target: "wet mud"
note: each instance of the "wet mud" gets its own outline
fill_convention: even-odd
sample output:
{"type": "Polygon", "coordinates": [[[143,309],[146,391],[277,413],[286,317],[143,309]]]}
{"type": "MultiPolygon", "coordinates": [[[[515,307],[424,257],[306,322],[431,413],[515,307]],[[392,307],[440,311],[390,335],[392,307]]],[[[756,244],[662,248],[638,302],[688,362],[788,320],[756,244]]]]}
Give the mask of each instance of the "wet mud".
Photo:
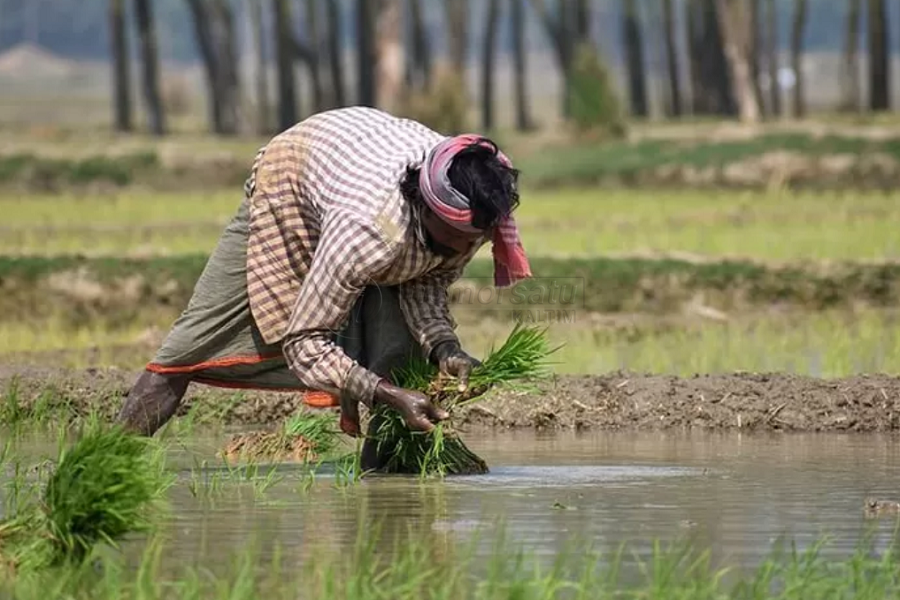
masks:
{"type": "MultiPolygon", "coordinates": [[[[685,378],[663,375],[616,372],[599,375],[561,376],[538,382],[525,382],[520,389],[495,389],[478,401],[455,411],[456,424],[464,429],[667,429],[885,432],[900,429],[900,377],[878,374],[832,379],[822,379],[782,373],[738,373],[694,376],[685,378]]],[[[0,391],[7,400],[15,380],[15,397],[23,415],[37,405],[64,418],[73,418],[95,410],[107,418],[113,418],[137,373],[113,369],[68,370],[64,369],[0,366],[0,391]]],[[[298,394],[227,390],[193,384],[189,390],[179,415],[193,414],[199,424],[248,426],[277,424],[304,407],[298,394]]]]}

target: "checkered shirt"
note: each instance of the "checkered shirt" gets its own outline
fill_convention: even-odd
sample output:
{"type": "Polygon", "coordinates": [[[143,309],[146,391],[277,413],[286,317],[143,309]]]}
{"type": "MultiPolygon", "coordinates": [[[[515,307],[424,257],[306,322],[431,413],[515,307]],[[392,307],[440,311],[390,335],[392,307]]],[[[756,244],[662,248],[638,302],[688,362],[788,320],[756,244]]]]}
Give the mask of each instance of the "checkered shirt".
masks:
{"type": "Polygon", "coordinates": [[[425,245],[415,211],[400,193],[399,184],[408,166],[421,166],[429,149],[446,137],[416,122],[364,107],[350,107],[319,113],[280,133],[258,152],[245,187],[250,215],[247,261],[247,282],[251,312],[266,343],[281,342],[289,366],[305,386],[338,395],[342,392],[370,407],[379,377],[352,360],[334,342],[334,336],[342,327],[366,285],[400,285],[401,306],[408,326],[427,354],[441,341],[456,339],[455,323],[448,309],[447,287],[457,278],[477,250],[449,260],[429,251],[425,245]]]}

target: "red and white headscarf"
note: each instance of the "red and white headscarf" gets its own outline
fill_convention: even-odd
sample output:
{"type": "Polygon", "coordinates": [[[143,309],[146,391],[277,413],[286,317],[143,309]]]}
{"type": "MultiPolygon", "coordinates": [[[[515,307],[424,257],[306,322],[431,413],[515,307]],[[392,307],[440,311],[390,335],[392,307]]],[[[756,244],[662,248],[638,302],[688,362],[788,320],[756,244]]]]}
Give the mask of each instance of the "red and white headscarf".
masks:
{"type": "MultiPolygon", "coordinates": [[[[454,158],[462,151],[474,143],[490,147],[489,142],[481,136],[470,134],[464,134],[445,139],[430,151],[420,172],[420,190],[426,203],[444,222],[461,231],[476,233],[480,231],[472,225],[472,213],[469,199],[453,187],[449,179],[448,172],[454,158]]],[[[511,213],[502,218],[495,229],[492,245],[495,286],[506,287],[521,279],[532,277],[529,263],[519,237],[518,229],[511,213]]],[[[498,160],[511,167],[511,161],[502,153],[498,151],[498,160]]]]}

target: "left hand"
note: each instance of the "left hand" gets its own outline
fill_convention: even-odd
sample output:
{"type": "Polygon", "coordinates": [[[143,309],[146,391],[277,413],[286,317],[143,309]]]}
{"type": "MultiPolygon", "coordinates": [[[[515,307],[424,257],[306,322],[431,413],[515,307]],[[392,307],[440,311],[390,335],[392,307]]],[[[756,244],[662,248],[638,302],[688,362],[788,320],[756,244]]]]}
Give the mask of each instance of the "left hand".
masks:
{"type": "Polygon", "coordinates": [[[433,352],[433,359],[438,365],[441,375],[447,375],[455,377],[459,380],[459,391],[462,392],[468,388],[469,375],[474,368],[481,365],[481,362],[471,356],[462,350],[459,343],[455,341],[447,341],[436,346],[433,352]]]}

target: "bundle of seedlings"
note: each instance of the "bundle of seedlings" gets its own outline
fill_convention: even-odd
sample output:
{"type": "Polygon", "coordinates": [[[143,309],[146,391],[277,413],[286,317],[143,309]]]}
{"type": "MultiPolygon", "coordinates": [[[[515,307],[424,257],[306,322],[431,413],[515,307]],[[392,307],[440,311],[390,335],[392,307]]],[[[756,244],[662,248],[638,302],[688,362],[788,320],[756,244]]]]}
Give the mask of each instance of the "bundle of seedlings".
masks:
{"type": "Polygon", "coordinates": [[[339,440],[340,431],[336,429],[334,415],[329,413],[298,412],[281,426],[273,430],[265,430],[241,433],[233,437],[222,453],[228,460],[235,461],[240,460],[281,462],[290,461],[305,463],[316,461],[332,452],[336,447],[339,440]]]}
{"type": "Polygon", "coordinates": [[[486,359],[470,373],[468,389],[460,391],[458,381],[441,377],[436,366],[421,358],[412,361],[404,368],[397,371],[393,377],[398,386],[423,392],[438,406],[450,413],[450,419],[437,424],[433,431],[427,433],[411,431],[399,413],[383,406],[374,409],[372,419],[379,419],[380,423],[374,434],[378,455],[388,457],[380,472],[399,474],[418,474],[423,477],[488,473],[487,463],[468,448],[453,427],[453,410],[476,401],[496,385],[537,378],[547,374],[547,357],[558,349],[549,347],[544,330],[517,325],[499,349],[491,349],[486,359]]]}
{"type": "Polygon", "coordinates": [[[0,572],[14,573],[30,571],[83,561],[98,543],[107,543],[114,547],[117,540],[128,534],[146,531],[151,527],[165,492],[175,479],[164,468],[164,450],[150,439],[130,434],[115,428],[103,430],[98,428],[87,433],[68,450],[62,448],[56,464],[37,500],[19,507],[6,521],[0,522],[0,568],[0,572]]]}

